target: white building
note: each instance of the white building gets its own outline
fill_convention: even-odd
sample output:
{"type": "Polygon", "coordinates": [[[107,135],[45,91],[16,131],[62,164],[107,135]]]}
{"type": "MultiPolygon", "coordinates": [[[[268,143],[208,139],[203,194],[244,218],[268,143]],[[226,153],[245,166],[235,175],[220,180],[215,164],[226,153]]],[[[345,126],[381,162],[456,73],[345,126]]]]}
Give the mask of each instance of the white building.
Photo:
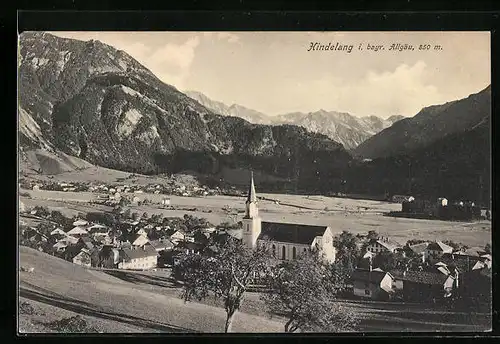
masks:
{"type": "Polygon", "coordinates": [[[150,245],[146,245],[141,248],[124,248],[120,250],[120,261],[117,268],[122,269],[145,270],[153,268],[157,266],[157,262],[158,254],[156,250],[150,245]]]}
{"type": "Polygon", "coordinates": [[[398,243],[385,237],[380,237],[379,239],[370,241],[369,245],[367,246],[367,250],[368,252],[377,253],[383,252],[385,251],[393,253],[397,250],[402,248],[402,246],[398,243]]]}
{"type": "Polygon", "coordinates": [[[267,247],[276,258],[283,260],[289,260],[297,258],[300,254],[316,248],[322,255],[324,259],[330,262],[335,261],[336,251],[333,245],[333,234],[330,228],[326,226],[315,226],[303,224],[295,224],[272,222],[262,222],[258,213],[257,200],[252,172],[251,179],[246,205],[246,212],[243,219],[242,240],[245,245],[250,248],[262,247],[263,246],[267,247]]]}

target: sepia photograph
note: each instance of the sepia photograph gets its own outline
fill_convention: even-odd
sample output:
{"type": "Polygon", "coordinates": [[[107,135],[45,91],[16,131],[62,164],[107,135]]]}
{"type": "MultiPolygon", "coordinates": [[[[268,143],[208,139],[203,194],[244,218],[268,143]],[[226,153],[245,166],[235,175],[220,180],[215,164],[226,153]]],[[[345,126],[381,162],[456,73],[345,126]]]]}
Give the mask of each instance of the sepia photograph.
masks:
{"type": "Polygon", "coordinates": [[[491,86],[491,36],[489,31],[24,31],[18,34],[18,123],[17,334],[70,333],[345,333],[488,332],[492,331],[491,86]]]}

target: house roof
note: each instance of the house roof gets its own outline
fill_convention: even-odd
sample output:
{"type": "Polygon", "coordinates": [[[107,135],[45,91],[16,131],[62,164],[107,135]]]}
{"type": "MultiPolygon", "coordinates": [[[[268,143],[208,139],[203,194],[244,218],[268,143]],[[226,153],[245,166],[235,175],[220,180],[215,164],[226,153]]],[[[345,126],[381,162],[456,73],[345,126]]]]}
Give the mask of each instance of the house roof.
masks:
{"type": "Polygon", "coordinates": [[[401,247],[401,246],[398,242],[391,240],[387,238],[382,239],[382,238],[377,239],[377,240],[370,243],[371,244],[377,243],[381,245],[387,249],[391,251],[401,247]]]}
{"type": "Polygon", "coordinates": [[[66,235],[66,234],[62,229],[58,228],[57,228],[51,232],[50,231],[50,235],[54,235],[58,234],[62,235],[66,235]]]}
{"type": "Polygon", "coordinates": [[[382,280],[387,274],[388,273],[383,271],[377,270],[372,270],[372,271],[364,269],[357,269],[351,273],[351,279],[354,281],[363,281],[372,283],[376,284],[380,284],[382,280]]]}
{"type": "Polygon", "coordinates": [[[204,245],[192,242],[185,241],[181,241],[177,246],[177,248],[183,248],[195,250],[199,250],[203,248],[204,246],[204,245]]]}
{"type": "Polygon", "coordinates": [[[147,257],[153,256],[157,256],[157,252],[156,251],[152,246],[147,245],[142,248],[122,248],[121,250],[122,254],[130,259],[144,258],[147,257]]]}
{"type": "Polygon", "coordinates": [[[454,255],[447,255],[443,256],[440,260],[447,265],[450,270],[454,270],[456,268],[461,272],[471,271],[476,262],[482,258],[478,257],[474,257],[452,254],[454,255]]]}
{"type": "Polygon", "coordinates": [[[443,285],[449,276],[439,272],[419,271],[406,271],[406,274],[404,274],[404,271],[398,270],[394,270],[390,273],[396,278],[405,281],[422,284],[435,285],[443,285]]]}
{"type": "Polygon", "coordinates": [[[440,241],[435,242],[429,243],[429,245],[427,247],[428,250],[439,251],[445,252],[446,251],[450,251],[454,249],[450,246],[440,241]]]}
{"type": "Polygon", "coordinates": [[[89,223],[85,220],[82,220],[80,219],[74,222],[73,223],[74,226],[85,226],[89,223]]]}
{"type": "Polygon", "coordinates": [[[164,240],[162,241],[158,240],[154,240],[149,242],[151,246],[152,246],[157,250],[159,250],[173,248],[174,246],[172,242],[168,240],[164,240]]]}
{"type": "Polygon", "coordinates": [[[409,247],[413,252],[417,254],[421,254],[425,251],[429,244],[429,243],[425,242],[427,243],[421,243],[413,245],[410,245],[409,247]]]}
{"type": "Polygon", "coordinates": [[[86,229],[82,227],[78,226],[74,227],[74,228],[67,232],[67,234],[71,235],[76,234],[86,234],[88,233],[86,229]]]}
{"type": "Polygon", "coordinates": [[[261,232],[259,238],[261,240],[266,240],[300,244],[311,245],[314,239],[318,236],[322,236],[328,227],[326,226],[316,226],[300,224],[294,224],[270,222],[261,222],[261,232]]]}

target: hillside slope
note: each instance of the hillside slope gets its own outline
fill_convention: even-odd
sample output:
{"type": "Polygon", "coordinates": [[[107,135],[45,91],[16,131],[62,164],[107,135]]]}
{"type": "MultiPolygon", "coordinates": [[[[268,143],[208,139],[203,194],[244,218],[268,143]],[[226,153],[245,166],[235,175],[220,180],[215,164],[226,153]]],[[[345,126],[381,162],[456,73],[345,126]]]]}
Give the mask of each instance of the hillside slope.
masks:
{"type": "Polygon", "coordinates": [[[269,126],[252,124],[242,119],[217,115],[175,88],[162,82],[147,69],[125,53],[98,41],[87,42],[60,38],[43,32],[23,32],[20,38],[20,144],[30,148],[56,149],[104,167],[147,174],[185,170],[211,174],[216,173],[223,167],[260,169],[277,176],[299,180],[308,187],[312,176],[318,173],[331,177],[352,158],[341,145],[322,135],[307,132],[304,128],[293,126],[269,126]],[[329,163],[318,165],[319,159],[329,163]]]}
{"type": "Polygon", "coordinates": [[[435,199],[439,197],[446,197],[451,200],[471,200],[490,208],[491,194],[491,116],[487,116],[479,123],[470,129],[448,135],[433,142],[426,146],[412,150],[410,153],[375,159],[368,163],[352,165],[347,174],[348,188],[361,192],[372,192],[396,194],[410,194],[429,199],[435,199]]]}
{"type": "MultiPolygon", "coordinates": [[[[20,296],[25,300],[30,300],[54,306],[64,310],[100,319],[105,322],[110,320],[134,327],[139,327],[145,332],[222,332],[224,327],[225,313],[223,309],[196,303],[184,303],[179,297],[166,295],[149,285],[137,284],[132,281],[128,282],[100,271],[90,270],[26,247],[20,247],[20,265],[34,267],[34,273],[20,272],[20,296]]],[[[233,328],[234,332],[273,332],[282,331],[284,325],[274,320],[243,313],[238,313],[235,317],[233,328]]],[[[108,328],[109,332],[122,331],[122,328],[108,328]]]]}
{"type": "Polygon", "coordinates": [[[489,86],[483,90],[466,98],[444,104],[427,107],[421,110],[418,114],[413,117],[404,119],[398,122],[365,141],[353,151],[357,155],[366,158],[386,157],[395,155],[408,153],[416,149],[424,147],[448,135],[465,131],[471,129],[491,113],[491,87],[489,86]]]}

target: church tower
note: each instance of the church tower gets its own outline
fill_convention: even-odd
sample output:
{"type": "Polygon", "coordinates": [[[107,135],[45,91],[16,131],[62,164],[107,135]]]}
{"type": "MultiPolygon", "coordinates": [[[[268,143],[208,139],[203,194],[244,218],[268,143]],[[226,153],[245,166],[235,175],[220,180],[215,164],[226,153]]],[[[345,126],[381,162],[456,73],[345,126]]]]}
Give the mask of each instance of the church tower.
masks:
{"type": "Polygon", "coordinates": [[[248,194],[246,202],[246,210],[245,215],[242,221],[243,227],[242,240],[246,247],[251,248],[255,248],[259,236],[261,231],[261,220],[258,214],[257,201],[253,177],[253,172],[252,170],[250,184],[248,194]]]}

